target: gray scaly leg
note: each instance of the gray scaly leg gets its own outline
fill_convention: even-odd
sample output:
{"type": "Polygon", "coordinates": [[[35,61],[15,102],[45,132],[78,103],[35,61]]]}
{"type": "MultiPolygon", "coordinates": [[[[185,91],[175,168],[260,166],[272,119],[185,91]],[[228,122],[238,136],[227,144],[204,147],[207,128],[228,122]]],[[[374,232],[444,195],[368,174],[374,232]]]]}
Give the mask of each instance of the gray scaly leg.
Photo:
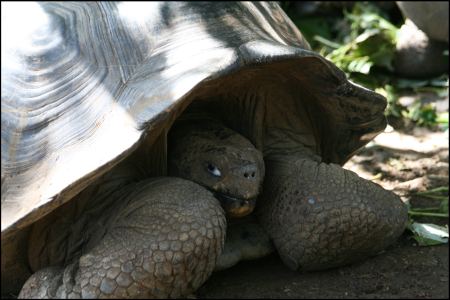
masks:
{"type": "Polygon", "coordinates": [[[315,270],[344,265],[376,254],[393,242],[401,235],[407,223],[407,209],[398,196],[376,184],[361,178],[354,173],[334,164],[325,164],[307,158],[295,157],[284,162],[266,160],[266,177],[263,196],[260,202],[259,216],[262,224],[272,238],[279,254],[285,263],[292,269],[315,270]]]}
{"type": "Polygon", "coordinates": [[[170,298],[187,296],[192,293],[205,282],[212,272],[223,247],[226,227],[224,213],[219,203],[211,193],[198,185],[188,181],[176,178],[159,178],[144,181],[126,187],[125,197],[116,200],[126,204],[124,209],[120,209],[102,239],[86,253],[67,266],[46,268],[35,273],[25,284],[18,298],[104,298],[170,298]]]}

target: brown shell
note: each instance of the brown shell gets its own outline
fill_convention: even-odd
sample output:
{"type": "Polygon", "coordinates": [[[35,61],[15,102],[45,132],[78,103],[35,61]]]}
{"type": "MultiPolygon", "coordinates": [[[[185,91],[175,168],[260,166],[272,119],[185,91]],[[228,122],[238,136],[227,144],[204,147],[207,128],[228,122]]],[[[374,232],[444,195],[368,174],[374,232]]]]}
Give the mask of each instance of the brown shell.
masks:
{"type": "Polygon", "coordinates": [[[6,14],[1,27],[18,29],[2,31],[2,151],[1,181],[2,238],[33,222],[68,200],[130,153],[144,138],[151,143],[162,133],[166,132],[173,121],[195,99],[216,99],[224,113],[237,109],[244,114],[228,119],[265,152],[270,150],[268,128],[289,128],[296,134],[303,130],[301,142],[329,162],[343,163],[384,128],[386,123],[383,113],[386,103],[383,97],[348,82],[344,74],[331,63],[312,51],[300,33],[277,4],[265,2],[248,3],[230,2],[220,3],[168,2],[146,2],[1,3],[6,14]],[[246,108],[246,102],[253,103],[252,108],[246,108]]]}

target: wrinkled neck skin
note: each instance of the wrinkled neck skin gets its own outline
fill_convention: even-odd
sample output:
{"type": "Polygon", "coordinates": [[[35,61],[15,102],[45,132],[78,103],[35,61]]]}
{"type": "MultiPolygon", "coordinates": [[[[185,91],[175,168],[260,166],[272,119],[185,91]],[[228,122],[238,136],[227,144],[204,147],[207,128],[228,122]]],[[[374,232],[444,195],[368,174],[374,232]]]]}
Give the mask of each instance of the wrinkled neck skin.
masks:
{"type": "Polygon", "coordinates": [[[261,152],[254,147],[252,143],[241,135],[227,127],[220,121],[212,115],[201,111],[188,111],[175,122],[168,135],[168,165],[169,175],[181,177],[195,182],[213,191],[230,217],[241,217],[251,213],[254,207],[263,182],[264,174],[264,164],[261,152]]]}

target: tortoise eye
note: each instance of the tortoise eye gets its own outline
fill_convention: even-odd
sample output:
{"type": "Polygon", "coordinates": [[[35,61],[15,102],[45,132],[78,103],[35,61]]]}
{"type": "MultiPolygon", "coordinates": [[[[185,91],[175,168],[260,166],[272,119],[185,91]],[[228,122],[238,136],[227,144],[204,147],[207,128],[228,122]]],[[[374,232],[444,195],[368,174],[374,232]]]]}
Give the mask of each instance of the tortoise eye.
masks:
{"type": "Polygon", "coordinates": [[[208,172],[217,177],[220,177],[221,176],[221,172],[220,171],[217,167],[210,163],[208,163],[207,168],[208,172]]]}

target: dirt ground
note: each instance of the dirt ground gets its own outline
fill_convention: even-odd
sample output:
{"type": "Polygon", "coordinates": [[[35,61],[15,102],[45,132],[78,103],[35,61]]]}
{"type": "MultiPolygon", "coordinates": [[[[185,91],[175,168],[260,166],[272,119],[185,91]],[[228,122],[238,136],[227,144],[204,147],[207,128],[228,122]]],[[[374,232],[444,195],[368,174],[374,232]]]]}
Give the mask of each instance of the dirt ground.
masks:
{"type": "MultiPolygon", "coordinates": [[[[196,294],[197,298],[407,298],[414,299],[449,298],[449,257],[448,244],[437,246],[419,247],[409,233],[405,232],[399,240],[384,252],[377,256],[356,264],[326,271],[303,273],[292,271],[285,266],[276,254],[256,261],[242,262],[230,269],[214,273],[196,294]]],[[[403,201],[409,201],[414,207],[435,205],[434,200],[415,195],[416,192],[427,190],[443,185],[448,186],[448,132],[438,131],[434,132],[423,128],[414,128],[397,132],[392,128],[381,134],[372,142],[349,161],[344,167],[357,173],[362,177],[371,180],[400,195],[403,201]]],[[[448,224],[448,218],[423,218],[416,221],[443,224],[448,224]]]]}

